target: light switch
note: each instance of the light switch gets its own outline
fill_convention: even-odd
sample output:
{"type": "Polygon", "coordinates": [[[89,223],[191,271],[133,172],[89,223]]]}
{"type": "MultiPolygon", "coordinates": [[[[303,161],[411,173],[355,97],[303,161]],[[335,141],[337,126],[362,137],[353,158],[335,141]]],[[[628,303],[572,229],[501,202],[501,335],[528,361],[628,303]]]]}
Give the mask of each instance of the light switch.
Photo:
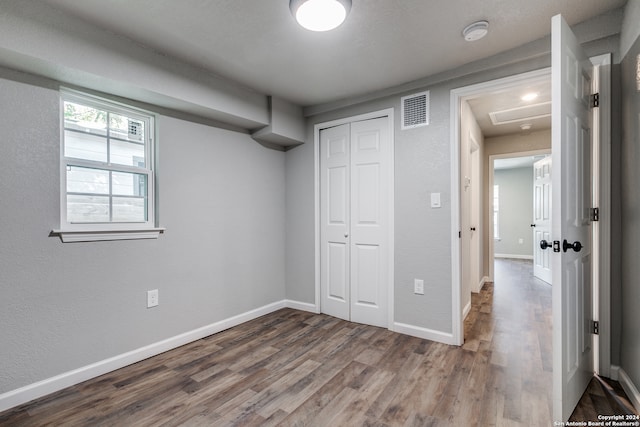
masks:
{"type": "Polygon", "coordinates": [[[431,193],[431,208],[441,208],[441,200],[440,193],[431,193]]]}

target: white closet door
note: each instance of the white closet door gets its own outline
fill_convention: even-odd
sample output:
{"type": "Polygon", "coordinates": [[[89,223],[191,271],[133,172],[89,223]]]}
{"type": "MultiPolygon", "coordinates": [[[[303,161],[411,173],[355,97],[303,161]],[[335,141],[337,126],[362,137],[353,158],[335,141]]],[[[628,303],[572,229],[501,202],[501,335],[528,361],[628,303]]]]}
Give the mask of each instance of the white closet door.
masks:
{"type": "Polygon", "coordinates": [[[350,124],[345,124],[340,126],[322,130],[320,134],[320,163],[321,183],[320,187],[321,195],[321,256],[321,312],[346,320],[350,320],[350,252],[348,244],[350,221],[350,124]]]}
{"type": "Polygon", "coordinates": [[[385,327],[388,323],[388,291],[390,284],[388,278],[388,211],[390,140],[388,121],[387,117],[351,123],[351,230],[350,235],[351,257],[351,321],[385,327]]]}
{"type": "Polygon", "coordinates": [[[320,134],[320,180],[321,262],[321,309],[323,313],[351,321],[384,327],[388,326],[388,295],[392,282],[389,276],[389,222],[390,158],[390,136],[388,117],[356,122],[322,130],[320,134]]]}

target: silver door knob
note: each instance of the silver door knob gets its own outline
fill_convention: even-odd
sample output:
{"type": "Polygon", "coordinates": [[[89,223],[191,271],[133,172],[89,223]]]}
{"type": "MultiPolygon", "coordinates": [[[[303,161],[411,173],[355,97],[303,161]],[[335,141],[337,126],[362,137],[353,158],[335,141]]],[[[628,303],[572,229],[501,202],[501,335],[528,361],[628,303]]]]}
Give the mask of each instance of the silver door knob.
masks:
{"type": "Polygon", "coordinates": [[[348,238],[349,234],[348,236],[348,233],[345,233],[344,236],[346,238],[348,238]]]}

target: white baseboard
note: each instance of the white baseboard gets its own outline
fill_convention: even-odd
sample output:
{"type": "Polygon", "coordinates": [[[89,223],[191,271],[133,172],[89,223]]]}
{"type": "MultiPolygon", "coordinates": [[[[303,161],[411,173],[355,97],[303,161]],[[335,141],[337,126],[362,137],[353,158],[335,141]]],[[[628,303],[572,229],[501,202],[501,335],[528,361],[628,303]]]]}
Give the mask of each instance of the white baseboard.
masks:
{"type": "Polygon", "coordinates": [[[489,282],[491,281],[488,276],[484,276],[479,282],[477,286],[473,289],[472,290],[473,293],[479,293],[482,289],[485,283],[489,282]]]}
{"type": "Polygon", "coordinates": [[[395,322],[393,331],[420,338],[438,342],[451,345],[455,345],[453,334],[429,329],[412,325],[395,322]]]}
{"type": "Polygon", "coordinates": [[[285,307],[308,312],[319,314],[320,312],[319,306],[314,304],[296,301],[290,300],[284,300],[285,307]]]}
{"type": "Polygon", "coordinates": [[[611,365],[610,370],[610,376],[609,378],[616,381],[619,381],[619,376],[620,366],[615,365],[611,365]]]}
{"type": "Polygon", "coordinates": [[[640,392],[636,386],[630,378],[622,368],[619,368],[618,373],[620,383],[625,392],[629,398],[631,403],[637,411],[640,411],[640,392]]]}
{"type": "Polygon", "coordinates": [[[197,340],[241,324],[286,307],[309,311],[315,310],[315,305],[286,300],[282,300],[211,324],[140,348],[117,356],[94,363],[14,390],[0,394],[0,412],[49,394],[110,372],[197,340]]]}
{"type": "Polygon", "coordinates": [[[467,317],[471,309],[471,302],[470,300],[464,308],[463,311],[463,321],[467,317]]]}
{"type": "Polygon", "coordinates": [[[500,254],[496,253],[495,255],[494,253],[494,258],[501,258],[518,259],[529,260],[533,260],[533,255],[529,255],[509,254],[500,254]]]}

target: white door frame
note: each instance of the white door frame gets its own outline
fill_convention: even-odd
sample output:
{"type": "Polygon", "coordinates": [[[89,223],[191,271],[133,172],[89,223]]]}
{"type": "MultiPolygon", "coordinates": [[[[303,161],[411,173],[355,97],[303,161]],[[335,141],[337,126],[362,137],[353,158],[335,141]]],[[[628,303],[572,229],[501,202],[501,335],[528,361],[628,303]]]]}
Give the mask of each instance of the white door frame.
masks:
{"type": "Polygon", "coordinates": [[[395,237],[394,200],[395,155],[394,130],[395,125],[393,108],[386,109],[316,124],[314,128],[314,193],[315,247],[315,309],[316,313],[321,313],[321,283],[320,279],[321,269],[320,259],[321,249],[320,229],[321,225],[320,214],[320,130],[348,123],[384,117],[389,117],[390,155],[389,162],[390,172],[388,216],[389,220],[388,240],[389,244],[388,259],[388,329],[393,331],[394,319],[394,257],[395,237]]]}
{"type": "Polygon", "coordinates": [[[594,78],[599,80],[600,106],[595,111],[593,132],[599,132],[599,146],[594,147],[592,171],[595,180],[594,185],[593,203],[601,209],[600,221],[592,223],[594,239],[592,245],[592,252],[596,258],[594,275],[598,283],[598,292],[594,293],[594,320],[599,321],[600,332],[594,341],[595,367],[597,373],[602,376],[615,379],[611,364],[611,285],[610,281],[611,249],[611,192],[606,189],[611,189],[611,54],[606,54],[595,57],[591,57],[591,61],[594,65],[594,78]]]}
{"type": "Polygon", "coordinates": [[[451,90],[450,95],[450,100],[451,166],[451,228],[452,290],[452,332],[454,344],[460,345],[464,344],[463,316],[462,318],[461,265],[462,259],[460,238],[461,226],[460,198],[462,193],[460,180],[461,142],[460,128],[461,122],[461,102],[463,98],[479,95],[505,88],[517,86],[524,82],[541,81],[546,81],[550,79],[550,68],[546,68],[500,79],[476,84],[451,90]]]}
{"type": "MultiPolygon", "coordinates": [[[[550,79],[551,68],[538,70],[504,78],[476,84],[451,90],[450,97],[451,187],[451,248],[452,270],[452,327],[453,343],[459,345],[464,344],[461,291],[461,248],[459,235],[461,224],[460,200],[461,194],[460,177],[460,113],[462,99],[517,85],[525,81],[550,79]]],[[[600,255],[597,264],[599,268],[596,279],[598,283],[598,296],[594,298],[594,316],[600,323],[600,334],[597,341],[599,346],[593,349],[597,358],[595,366],[601,376],[610,377],[616,373],[611,368],[611,331],[610,308],[611,295],[610,282],[610,254],[611,200],[609,191],[597,191],[601,216],[593,232],[598,234],[598,242],[593,246],[600,255]]],[[[593,169],[594,177],[600,181],[596,187],[607,189],[611,186],[611,54],[604,54],[590,59],[596,68],[596,75],[600,82],[600,107],[598,111],[599,118],[597,131],[600,136],[600,146],[594,157],[597,170],[593,169]]],[[[489,235],[491,249],[493,235],[489,235]]],[[[490,251],[489,256],[494,252],[490,251]]]]}

